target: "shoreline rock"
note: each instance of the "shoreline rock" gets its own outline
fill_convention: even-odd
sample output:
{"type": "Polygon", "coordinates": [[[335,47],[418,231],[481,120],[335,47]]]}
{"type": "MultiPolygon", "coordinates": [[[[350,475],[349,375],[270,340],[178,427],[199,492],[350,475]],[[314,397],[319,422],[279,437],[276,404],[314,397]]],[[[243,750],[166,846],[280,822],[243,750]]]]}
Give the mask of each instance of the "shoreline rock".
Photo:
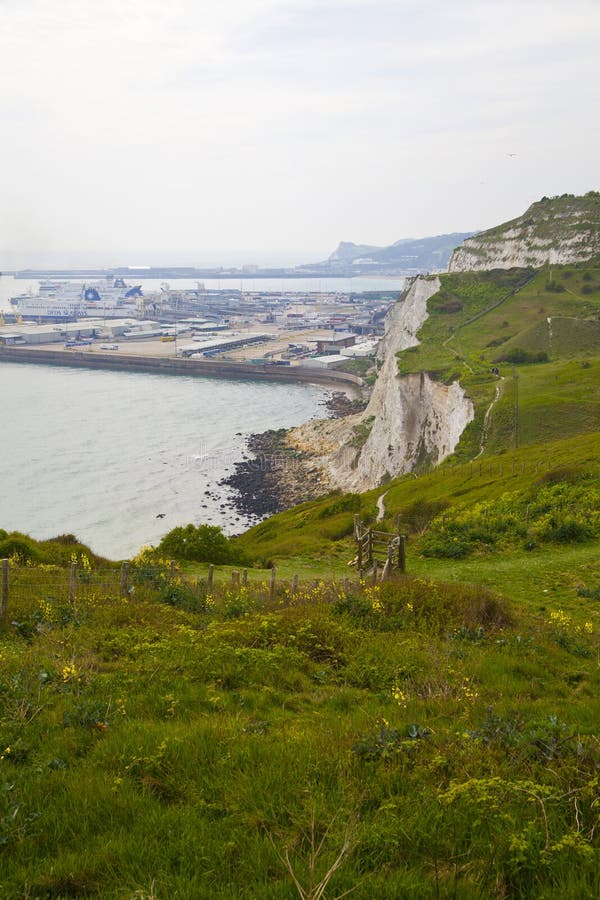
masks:
{"type": "Polygon", "coordinates": [[[275,514],[303,502],[317,498],[329,489],[329,484],[323,484],[322,471],[309,461],[309,456],[287,445],[288,430],[283,428],[250,435],[246,446],[253,457],[235,463],[235,472],[219,483],[234,489],[233,502],[237,511],[242,515],[260,518],[275,514]]]}
{"type": "MultiPolygon", "coordinates": [[[[331,490],[331,486],[314,454],[300,450],[288,441],[292,430],[283,428],[252,434],[247,438],[247,456],[235,464],[235,472],[219,483],[234,490],[233,503],[237,512],[242,515],[260,519],[304,502],[315,499],[331,490]]],[[[344,392],[334,391],[321,403],[327,410],[329,419],[341,419],[358,413],[366,408],[366,400],[349,395],[344,392]]]]}

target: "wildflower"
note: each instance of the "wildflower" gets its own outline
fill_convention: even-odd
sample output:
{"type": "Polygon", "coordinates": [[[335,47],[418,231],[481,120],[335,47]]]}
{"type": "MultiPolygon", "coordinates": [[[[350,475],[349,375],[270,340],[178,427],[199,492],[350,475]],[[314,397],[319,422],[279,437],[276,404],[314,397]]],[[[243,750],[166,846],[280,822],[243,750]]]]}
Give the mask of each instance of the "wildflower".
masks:
{"type": "Polygon", "coordinates": [[[62,667],[61,674],[64,683],[66,683],[77,679],[78,673],[76,667],[73,662],[62,667]]]}
{"type": "Polygon", "coordinates": [[[397,678],[395,678],[392,689],[392,697],[401,709],[407,709],[408,698],[406,694],[402,691],[398,683],[397,678]]]}

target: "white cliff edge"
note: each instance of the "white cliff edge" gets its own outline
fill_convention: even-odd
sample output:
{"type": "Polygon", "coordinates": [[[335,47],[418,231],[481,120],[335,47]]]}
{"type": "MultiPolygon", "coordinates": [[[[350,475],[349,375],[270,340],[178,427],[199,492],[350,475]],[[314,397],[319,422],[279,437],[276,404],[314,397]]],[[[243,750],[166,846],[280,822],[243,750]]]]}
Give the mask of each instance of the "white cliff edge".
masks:
{"type": "Polygon", "coordinates": [[[411,471],[426,458],[438,463],[453,452],[465,427],[474,418],[474,408],[458,382],[446,385],[433,381],[425,372],[403,376],[398,373],[397,353],[419,343],[416,334],[427,318],[427,300],[441,288],[439,278],[418,277],[411,281],[401,298],[392,307],[385,320],[385,333],[377,353],[382,365],[368,405],[364,412],[341,419],[311,422],[291,432],[290,443],[301,450],[320,457],[326,481],[333,487],[348,491],[365,491],[377,486],[388,477],[394,477],[411,471]]]}

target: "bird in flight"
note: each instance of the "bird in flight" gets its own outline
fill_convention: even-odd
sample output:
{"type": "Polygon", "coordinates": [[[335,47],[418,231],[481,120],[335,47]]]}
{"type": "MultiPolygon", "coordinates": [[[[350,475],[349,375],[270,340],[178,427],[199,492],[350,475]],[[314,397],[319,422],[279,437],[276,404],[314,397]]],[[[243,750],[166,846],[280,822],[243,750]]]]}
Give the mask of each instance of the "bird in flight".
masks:
{"type": "Polygon", "coordinates": [[[509,157],[515,157],[518,155],[515,153],[507,153],[506,155],[509,157]]]}

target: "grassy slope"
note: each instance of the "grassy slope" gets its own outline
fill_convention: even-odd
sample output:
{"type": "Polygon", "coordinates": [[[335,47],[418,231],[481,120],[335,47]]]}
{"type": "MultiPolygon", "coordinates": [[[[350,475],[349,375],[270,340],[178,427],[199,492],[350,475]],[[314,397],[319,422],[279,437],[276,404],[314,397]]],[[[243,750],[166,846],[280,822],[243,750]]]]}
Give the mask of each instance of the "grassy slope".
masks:
{"type": "MultiPolygon", "coordinates": [[[[535,490],[534,484],[545,472],[568,466],[574,470],[600,478],[600,433],[591,433],[542,445],[527,446],[495,456],[484,457],[471,463],[448,465],[418,476],[408,475],[363,495],[335,495],[288,510],[247,531],[239,540],[244,549],[255,559],[282,561],[293,571],[295,565],[306,566],[306,560],[320,560],[320,575],[330,559],[335,572],[352,572],[346,565],[354,555],[352,532],[354,512],[358,512],[363,522],[375,522],[377,497],[385,493],[386,516],[379,526],[383,530],[396,531],[397,517],[401,515],[403,530],[418,532],[443,506],[449,509],[466,507],[483,500],[492,502],[508,492],[524,492],[535,490]]],[[[409,548],[409,559],[419,555],[419,544],[416,538],[409,548]]]]}
{"type": "MultiPolygon", "coordinates": [[[[504,451],[419,475],[405,477],[359,497],[334,495],[283,513],[253,528],[239,542],[262,564],[275,559],[280,578],[298,572],[303,580],[351,573],[353,515],[374,521],[377,497],[386,490],[384,528],[395,529],[398,516],[409,533],[407,579],[382,589],[353,587],[333,605],[326,589],[304,587],[298,605],[289,607],[284,593],[270,606],[263,590],[217,590],[215,605],[200,604],[193,614],[160,602],[160,595],[141,590],[134,603],[91,590],[74,611],[55,602],[50,571],[27,570],[28,589],[12,600],[10,616],[18,625],[0,627],[0,893],[1,897],[203,898],[295,897],[285,852],[303,886],[309,883],[311,838],[325,841],[311,873],[318,883],[350,834],[352,850],[333,879],[330,894],[388,898],[463,897],[591,898],[600,894],[596,810],[600,712],[598,679],[600,560],[597,541],[540,544],[530,551],[509,543],[459,559],[425,558],[421,552],[431,517],[500,504],[508,492],[524,502],[556,477],[574,485],[599,483],[600,439],[597,421],[597,347],[593,323],[581,358],[581,323],[597,306],[579,289],[599,283],[598,273],[575,270],[567,280],[574,297],[547,291],[541,275],[494,312],[450,334],[448,318],[485,308],[511,287],[491,276],[481,297],[470,277],[444,283],[454,295],[433,302],[469,301],[462,313],[432,314],[421,349],[402,356],[401,366],[424,366],[444,377],[465,372],[483,410],[496,385],[487,370],[499,347],[484,346],[509,332],[512,345],[539,351],[547,315],[577,315],[577,325],[556,328],[560,345],[546,365],[519,367],[521,448],[513,451],[514,407],[507,378],[491,434],[491,445],[504,451]],[[463,582],[487,585],[507,599],[497,601],[463,582]],[[463,360],[432,345],[448,338],[463,360]]],[[[264,569],[250,571],[250,583],[265,581],[264,569]]],[[[188,566],[190,577],[203,576],[205,566],[188,566]]],[[[216,577],[230,580],[227,566],[216,577]]]]}
{"type": "Polygon", "coordinates": [[[517,606],[511,611],[481,591],[406,580],[400,584],[341,597],[333,606],[321,589],[306,591],[299,606],[267,605],[248,594],[239,605],[226,596],[203,611],[187,613],[147,597],[133,602],[88,594],[74,613],[31,596],[13,599],[20,629],[1,629],[0,895],[7,900],[25,897],[180,898],[291,898],[297,895],[284,861],[286,850],[301,885],[310,883],[310,838],[325,842],[313,868],[314,882],[321,880],[349,835],[351,850],[331,884],[332,897],[352,889],[355,897],[595,897],[599,888],[593,837],[598,758],[597,725],[600,716],[597,656],[598,614],[531,617],[517,606]],[[26,641],[23,622],[39,626],[26,641]]]}
{"type": "Polygon", "coordinates": [[[600,429],[600,322],[600,268],[588,267],[554,267],[551,272],[544,270],[534,275],[528,270],[501,271],[442,276],[442,290],[428,302],[430,316],[419,333],[420,345],[399,355],[399,369],[403,373],[425,370],[448,382],[458,377],[475,404],[476,418],[466,431],[456,453],[458,459],[471,459],[479,450],[485,411],[493,399],[498,380],[491,372],[492,365],[498,365],[505,380],[502,384],[502,396],[492,415],[486,448],[493,453],[513,446],[515,441],[514,372],[519,376],[519,394],[520,442],[531,444],[600,429]],[[515,348],[548,353],[549,363],[525,365],[497,362],[498,358],[515,348]]]}

